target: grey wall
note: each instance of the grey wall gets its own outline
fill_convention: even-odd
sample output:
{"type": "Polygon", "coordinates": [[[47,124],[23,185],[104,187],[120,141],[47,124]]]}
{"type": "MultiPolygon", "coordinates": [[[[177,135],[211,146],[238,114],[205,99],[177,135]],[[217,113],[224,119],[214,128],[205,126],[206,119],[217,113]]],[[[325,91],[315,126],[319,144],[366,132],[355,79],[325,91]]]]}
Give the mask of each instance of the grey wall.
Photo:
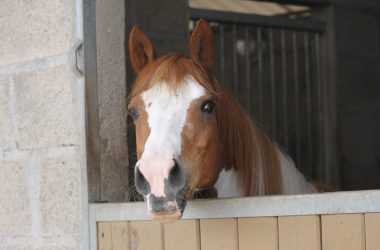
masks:
{"type": "MultiPolygon", "coordinates": [[[[380,188],[380,134],[379,130],[380,122],[380,1],[350,1],[330,0],[328,5],[317,6],[315,18],[326,20],[328,24],[324,42],[325,64],[325,94],[327,98],[326,110],[329,133],[331,137],[327,137],[326,141],[332,143],[325,146],[330,148],[330,160],[337,165],[329,165],[332,175],[330,179],[332,183],[337,184],[345,190],[380,188]]],[[[323,1],[312,0],[314,3],[323,1]]]]}
{"type": "MultiPolygon", "coordinates": [[[[366,6],[361,7],[346,5],[338,5],[335,10],[336,30],[336,75],[337,101],[338,137],[339,161],[341,168],[341,184],[343,189],[359,189],[380,188],[380,72],[380,14],[367,10],[366,6]]],[[[378,2],[377,9],[380,9],[380,2],[378,2]]]]}

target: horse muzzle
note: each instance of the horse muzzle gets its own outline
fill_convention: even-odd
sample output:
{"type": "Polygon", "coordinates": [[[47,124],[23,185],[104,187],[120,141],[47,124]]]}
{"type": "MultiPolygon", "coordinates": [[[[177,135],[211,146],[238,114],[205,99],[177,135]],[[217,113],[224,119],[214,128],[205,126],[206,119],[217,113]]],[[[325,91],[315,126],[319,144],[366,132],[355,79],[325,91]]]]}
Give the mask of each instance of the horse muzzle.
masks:
{"type": "MultiPolygon", "coordinates": [[[[174,159],[170,161],[166,161],[165,167],[158,168],[159,164],[151,164],[153,161],[147,162],[141,161],[136,165],[135,172],[135,184],[137,189],[146,199],[150,216],[154,219],[164,221],[170,221],[178,219],[182,216],[183,211],[186,204],[186,199],[185,195],[187,190],[186,177],[185,171],[178,161],[174,159]],[[161,169],[166,171],[157,171],[157,169],[161,169]]],[[[161,165],[164,161],[160,161],[161,165]]]]}
{"type": "Polygon", "coordinates": [[[148,206],[150,211],[149,212],[152,219],[163,221],[172,221],[178,219],[182,216],[182,213],[176,201],[173,201],[169,200],[165,197],[156,197],[152,194],[150,194],[148,200],[148,206]]]}

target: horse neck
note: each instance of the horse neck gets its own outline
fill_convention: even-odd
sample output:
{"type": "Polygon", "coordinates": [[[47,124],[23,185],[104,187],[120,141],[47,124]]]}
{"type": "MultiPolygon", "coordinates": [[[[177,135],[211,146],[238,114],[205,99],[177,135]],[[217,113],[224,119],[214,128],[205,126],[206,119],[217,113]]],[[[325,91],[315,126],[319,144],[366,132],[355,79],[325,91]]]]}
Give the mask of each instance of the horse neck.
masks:
{"type": "Polygon", "coordinates": [[[221,96],[224,106],[224,110],[220,109],[217,114],[221,140],[223,143],[223,157],[222,162],[226,163],[223,166],[226,171],[233,169],[237,172],[238,178],[241,182],[243,194],[244,196],[253,195],[270,195],[282,193],[282,181],[281,168],[279,158],[279,151],[275,145],[274,146],[266,134],[252,121],[248,117],[241,106],[230,94],[225,92],[221,96]]]}

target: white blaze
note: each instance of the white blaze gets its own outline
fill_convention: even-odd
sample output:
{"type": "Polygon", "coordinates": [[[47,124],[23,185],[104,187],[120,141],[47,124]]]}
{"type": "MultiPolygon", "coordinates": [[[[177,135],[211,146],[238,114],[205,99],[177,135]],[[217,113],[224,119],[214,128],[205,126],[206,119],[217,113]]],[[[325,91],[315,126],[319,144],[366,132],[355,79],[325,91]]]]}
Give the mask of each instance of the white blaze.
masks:
{"type": "Polygon", "coordinates": [[[142,98],[144,102],[146,111],[148,115],[148,123],[150,130],[150,134],[145,145],[143,154],[137,164],[140,170],[150,184],[152,194],[156,196],[164,196],[164,179],[168,177],[170,170],[173,165],[173,159],[177,157],[181,154],[181,135],[186,119],[188,110],[192,102],[205,94],[205,89],[198,83],[189,77],[176,92],[172,91],[166,83],[155,84],[152,88],[142,93],[142,98]]]}

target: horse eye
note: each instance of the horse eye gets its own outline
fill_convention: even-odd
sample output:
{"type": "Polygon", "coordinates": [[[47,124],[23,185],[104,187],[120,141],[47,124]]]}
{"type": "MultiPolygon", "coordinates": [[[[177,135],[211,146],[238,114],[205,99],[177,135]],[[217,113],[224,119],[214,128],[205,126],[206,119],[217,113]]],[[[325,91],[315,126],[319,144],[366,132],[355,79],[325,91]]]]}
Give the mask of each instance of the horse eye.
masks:
{"type": "Polygon", "coordinates": [[[205,113],[212,113],[215,105],[215,102],[211,100],[208,100],[204,102],[201,107],[201,111],[205,113]]]}
{"type": "Polygon", "coordinates": [[[138,111],[134,108],[130,108],[128,111],[129,114],[133,120],[134,121],[138,119],[139,115],[138,111]]]}

